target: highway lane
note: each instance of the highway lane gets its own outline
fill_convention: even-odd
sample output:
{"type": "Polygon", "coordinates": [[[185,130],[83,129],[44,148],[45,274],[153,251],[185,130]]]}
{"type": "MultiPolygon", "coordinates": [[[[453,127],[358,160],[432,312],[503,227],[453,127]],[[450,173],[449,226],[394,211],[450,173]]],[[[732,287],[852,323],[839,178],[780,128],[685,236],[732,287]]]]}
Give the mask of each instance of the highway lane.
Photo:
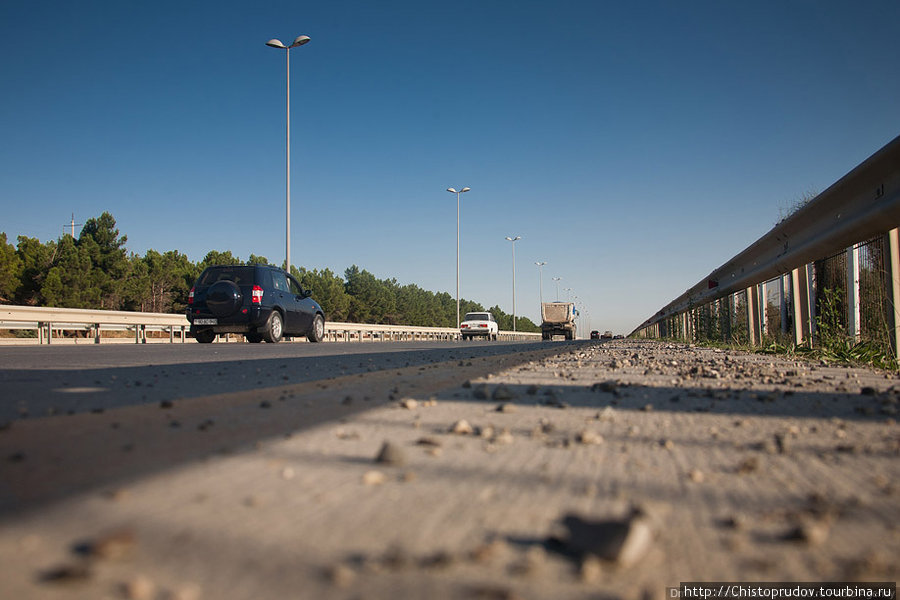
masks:
{"type": "Polygon", "coordinates": [[[578,343],[494,343],[410,342],[378,344],[309,344],[259,345],[243,344],[64,348],[30,347],[9,356],[19,368],[0,369],[0,395],[4,418],[0,418],[0,514],[33,508],[91,488],[148,475],[213,456],[248,451],[264,440],[290,436],[330,423],[336,423],[412,396],[429,398],[442,391],[501,370],[571,350],[578,343]]]}
{"type": "Polygon", "coordinates": [[[118,407],[183,399],[229,392],[269,388],[344,376],[455,361],[465,364],[473,359],[518,353],[541,348],[564,348],[565,342],[467,342],[419,341],[382,343],[269,344],[187,344],[0,347],[0,424],[19,419],[102,411],[118,407]]]}
{"type": "MultiPolygon", "coordinates": [[[[303,598],[597,598],[654,598],[680,581],[896,581],[898,490],[897,374],[663,342],[617,341],[511,345],[429,345],[308,348],[271,347],[200,350],[207,359],[184,363],[197,370],[237,365],[221,377],[266,375],[264,386],[176,400],[167,406],[140,402],[99,412],[14,420],[0,431],[0,588],[9,598],[213,598],[225,600],[303,598]],[[343,351],[367,372],[278,385],[270,373],[301,371],[305,360],[336,366],[343,351]],[[415,365],[429,357],[454,359],[415,365]]],[[[182,380],[178,355],[154,362],[131,347],[108,369],[165,368],[171,379],[182,380]]],[[[46,371],[75,373],[55,351],[44,353],[46,371]]]]}

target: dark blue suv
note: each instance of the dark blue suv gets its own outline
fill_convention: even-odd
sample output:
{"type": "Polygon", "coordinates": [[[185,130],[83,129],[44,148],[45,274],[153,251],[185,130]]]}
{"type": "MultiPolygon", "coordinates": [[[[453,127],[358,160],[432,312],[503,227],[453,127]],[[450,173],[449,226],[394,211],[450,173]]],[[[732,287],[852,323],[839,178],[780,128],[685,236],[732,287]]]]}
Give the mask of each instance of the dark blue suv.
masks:
{"type": "Polygon", "coordinates": [[[306,336],[310,342],[320,342],[324,337],[325,322],[323,310],[311,297],[311,293],[303,288],[297,280],[280,268],[266,265],[224,265],[209,267],[203,271],[189,294],[187,317],[191,325],[190,330],[199,343],[211,343],[219,333],[241,333],[252,343],[266,342],[277,343],[285,336],[306,336]]]}

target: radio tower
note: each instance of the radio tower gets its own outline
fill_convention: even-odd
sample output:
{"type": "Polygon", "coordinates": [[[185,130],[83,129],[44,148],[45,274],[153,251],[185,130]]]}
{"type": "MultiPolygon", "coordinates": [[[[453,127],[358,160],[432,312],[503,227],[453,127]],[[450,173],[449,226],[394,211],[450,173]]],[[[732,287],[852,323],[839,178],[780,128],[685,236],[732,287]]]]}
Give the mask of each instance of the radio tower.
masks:
{"type": "Polygon", "coordinates": [[[72,212],[72,216],[70,224],[69,224],[71,228],[71,235],[74,240],[75,236],[75,227],[78,226],[83,226],[84,224],[79,223],[75,223],[74,214],[72,212]]]}

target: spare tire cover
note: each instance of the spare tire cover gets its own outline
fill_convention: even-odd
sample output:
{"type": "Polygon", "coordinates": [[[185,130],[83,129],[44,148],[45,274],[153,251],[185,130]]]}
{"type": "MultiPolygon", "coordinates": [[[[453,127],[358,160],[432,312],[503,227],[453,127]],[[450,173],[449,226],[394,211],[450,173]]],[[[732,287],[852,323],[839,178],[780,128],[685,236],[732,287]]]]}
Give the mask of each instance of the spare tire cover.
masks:
{"type": "Polygon", "coordinates": [[[235,314],[241,307],[243,303],[242,295],[239,287],[232,281],[223,280],[217,282],[210,287],[207,293],[206,302],[208,307],[212,314],[218,317],[226,317],[235,314]]]}

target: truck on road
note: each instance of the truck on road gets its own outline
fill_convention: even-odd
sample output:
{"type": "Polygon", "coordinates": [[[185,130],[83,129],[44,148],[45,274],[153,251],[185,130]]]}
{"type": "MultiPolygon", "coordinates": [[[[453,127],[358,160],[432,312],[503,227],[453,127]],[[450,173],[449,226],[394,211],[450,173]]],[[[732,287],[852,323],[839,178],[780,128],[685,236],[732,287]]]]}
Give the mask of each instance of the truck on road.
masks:
{"type": "Polygon", "coordinates": [[[541,330],[543,340],[550,340],[555,335],[563,335],[567,341],[576,339],[576,326],[575,319],[577,315],[574,303],[568,302],[546,302],[541,304],[541,315],[542,319],[541,330]]]}

